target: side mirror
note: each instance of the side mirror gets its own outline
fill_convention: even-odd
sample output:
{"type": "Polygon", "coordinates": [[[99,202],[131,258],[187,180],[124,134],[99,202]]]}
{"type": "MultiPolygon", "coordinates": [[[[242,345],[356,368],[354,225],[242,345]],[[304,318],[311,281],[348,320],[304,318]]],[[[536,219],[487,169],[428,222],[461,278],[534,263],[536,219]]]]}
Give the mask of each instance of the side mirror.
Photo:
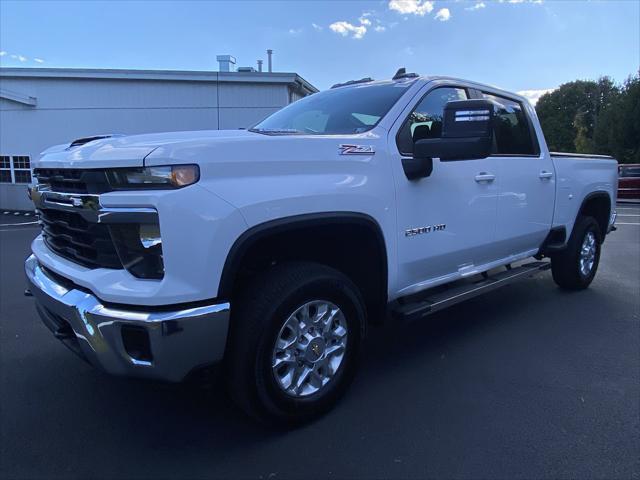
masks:
{"type": "Polygon", "coordinates": [[[412,159],[403,160],[403,166],[408,179],[412,180],[417,178],[429,176],[432,171],[432,158],[439,158],[444,161],[451,160],[462,160],[486,158],[491,154],[493,131],[494,104],[487,100],[479,99],[477,100],[464,100],[448,102],[445,107],[442,125],[442,136],[438,138],[419,139],[414,144],[414,154],[412,159]]]}
{"type": "Polygon", "coordinates": [[[430,176],[433,169],[433,161],[431,157],[417,157],[414,152],[414,156],[410,158],[402,158],[402,163],[403,169],[408,180],[415,180],[430,176]]]}

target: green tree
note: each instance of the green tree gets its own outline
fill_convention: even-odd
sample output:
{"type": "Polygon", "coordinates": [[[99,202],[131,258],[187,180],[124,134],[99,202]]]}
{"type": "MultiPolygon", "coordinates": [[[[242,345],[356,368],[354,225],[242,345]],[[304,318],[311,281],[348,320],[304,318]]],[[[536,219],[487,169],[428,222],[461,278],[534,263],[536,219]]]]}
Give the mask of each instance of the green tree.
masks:
{"type": "Polygon", "coordinates": [[[593,137],[598,152],[612,155],[621,163],[640,163],[640,73],[628,78],[620,90],[620,94],[616,98],[614,102],[600,113],[593,137]]]}
{"type": "Polygon", "coordinates": [[[616,100],[620,93],[619,89],[609,77],[603,77],[596,81],[590,81],[580,80],[564,84],[555,90],[542,96],[537,103],[536,108],[550,150],[555,151],[594,153],[597,144],[593,140],[600,113],[609,107],[616,100]]]}

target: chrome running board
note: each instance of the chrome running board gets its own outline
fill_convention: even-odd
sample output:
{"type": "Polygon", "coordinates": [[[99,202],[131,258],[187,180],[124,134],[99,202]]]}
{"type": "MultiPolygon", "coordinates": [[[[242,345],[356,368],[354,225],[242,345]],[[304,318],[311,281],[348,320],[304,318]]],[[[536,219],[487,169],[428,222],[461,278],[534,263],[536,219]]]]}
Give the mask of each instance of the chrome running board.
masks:
{"type": "Polygon", "coordinates": [[[506,270],[495,273],[484,272],[481,279],[474,282],[461,284],[457,282],[444,289],[437,288],[423,292],[419,296],[415,295],[398,299],[391,311],[393,316],[399,319],[410,321],[419,319],[443,309],[524,278],[528,278],[542,271],[550,269],[551,263],[541,261],[528,263],[514,268],[507,264],[506,270]]]}

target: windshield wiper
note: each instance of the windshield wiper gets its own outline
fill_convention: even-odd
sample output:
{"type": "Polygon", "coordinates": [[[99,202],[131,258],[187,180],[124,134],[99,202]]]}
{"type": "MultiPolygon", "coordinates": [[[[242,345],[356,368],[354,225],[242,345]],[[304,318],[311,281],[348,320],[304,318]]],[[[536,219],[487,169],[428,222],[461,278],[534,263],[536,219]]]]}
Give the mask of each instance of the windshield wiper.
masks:
{"type": "Polygon", "coordinates": [[[271,135],[286,134],[300,134],[305,133],[301,131],[296,129],[274,128],[252,128],[248,130],[255,133],[271,135]]]}

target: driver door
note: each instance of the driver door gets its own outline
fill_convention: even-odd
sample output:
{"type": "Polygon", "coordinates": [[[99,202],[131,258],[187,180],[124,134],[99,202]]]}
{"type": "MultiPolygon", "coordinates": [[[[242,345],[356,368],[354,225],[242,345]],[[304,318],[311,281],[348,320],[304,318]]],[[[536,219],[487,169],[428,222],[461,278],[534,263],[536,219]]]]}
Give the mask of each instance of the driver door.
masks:
{"type": "Polygon", "coordinates": [[[497,217],[498,179],[495,175],[496,170],[493,158],[449,161],[433,160],[433,170],[430,176],[416,180],[408,180],[402,165],[402,158],[412,157],[413,142],[419,139],[441,137],[444,106],[448,101],[469,99],[468,93],[464,87],[452,86],[438,86],[429,90],[413,108],[408,108],[392,130],[389,139],[394,175],[397,201],[398,277],[399,296],[411,294],[423,289],[473,274],[478,266],[495,259],[492,244],[494,240],[497,217]]]}

